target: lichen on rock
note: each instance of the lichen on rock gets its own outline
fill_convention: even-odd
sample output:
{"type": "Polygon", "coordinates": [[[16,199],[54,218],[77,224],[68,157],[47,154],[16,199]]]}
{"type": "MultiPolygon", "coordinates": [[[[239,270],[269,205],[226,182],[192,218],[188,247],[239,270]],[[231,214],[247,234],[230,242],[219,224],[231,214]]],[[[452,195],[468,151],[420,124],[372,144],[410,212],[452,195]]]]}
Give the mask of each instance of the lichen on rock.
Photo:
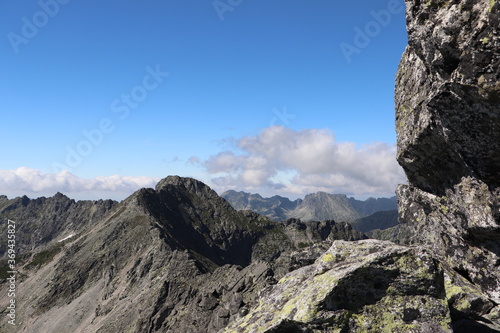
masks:
{"type": "Polygon", "coordinates": [[[446,273],[446,292],[455,329],[500,329],[497,313],[500,300],[500,76],[499,2],[460,0],[461,1],[431,1],[427,4],[417,1],[406,1],[409,44],[402,57],[396,80],[396,127],[398,138],[398,161],[404,169],[409,181],[409,185],[400,185],[397,191],[399,203],[399,219],[411,237],[404,238],[403,243],[426,247],[441,262],[446,273]]]}
{"type": "Polygon", "coordinates": [[[232,323],[220,332],[261,332],[265,333],[278,332],[285,328],[296,329],[292,332],[426,332],[450,332],[451,319],[445,296],[445,284],[443,272],[430,255],[422,249],[400,246],[393,243],[375,240],[362,240],[357,242],[335,241],[327,252],[313,264],[291,272],[284,277],[274,286],[268,288],[261,292],[258,306],[251,310],[249,314],[232,323]]]}

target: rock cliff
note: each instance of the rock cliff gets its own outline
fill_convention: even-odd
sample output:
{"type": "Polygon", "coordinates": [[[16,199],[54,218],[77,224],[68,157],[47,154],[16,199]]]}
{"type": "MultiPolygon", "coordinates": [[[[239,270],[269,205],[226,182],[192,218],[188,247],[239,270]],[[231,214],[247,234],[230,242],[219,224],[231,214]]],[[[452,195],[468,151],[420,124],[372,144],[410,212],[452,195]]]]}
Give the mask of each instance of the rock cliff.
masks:
{"type": "MultiPolygon", "coordinates": [[[[468,321],[479,318],[490,310],[497,313],[500,300],[500,77],[499,1],[427,1],[406,1],[409,44],[404,54],[397,74],[396,97],[396,125],[398,137],[398,161],[404,169],[409,181],[409,186],[400,186],[397,191],[399,202],[399,217],[411,234],[408,243],[426,247],[447,267],[465,279],[478,297],[490,305],[478,311],[467,299],[471,297],[465,289],[460,292],[460,300],[450,299],[451,313],[457,330],[468,321]]],[[[487,320],[483,321],[499,329],[498,314],[495,324],[487,320]]]]}

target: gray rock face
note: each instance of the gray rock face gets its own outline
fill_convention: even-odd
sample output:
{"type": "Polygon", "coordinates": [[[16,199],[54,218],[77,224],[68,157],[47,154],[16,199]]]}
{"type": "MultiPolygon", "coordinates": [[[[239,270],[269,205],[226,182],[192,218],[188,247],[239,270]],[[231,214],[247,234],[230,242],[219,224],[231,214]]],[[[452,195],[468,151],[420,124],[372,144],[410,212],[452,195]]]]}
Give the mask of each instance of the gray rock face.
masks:
{"type": "MultiPolygon", "coordinates": [[[[40,198],[32,200],[25,196],[9,200],[4,196],[0,198],[0,234],[7,235],[7,222],[9,218],[16,222],[16,247],[19,252],[24,253],[45,245],[56,242],[71,235],[78,235],[91,228],[106,214],[117,206],[118,202],[109,200],[89,201],[75,201],[58,192],[53,198],[40,198]]],[[[0,259],[4,259],[7,241],[7,237],[0,237],[0,259]]]]}
{"type": "MultiPolygon", "coordinates": [[[[406,1],[409,44],[404,54],[397,74],[396,97],[396,126],[398,137],[398,160],[409,178],[409,185],[398,187],[400,221],[406,223],[405,229],[413,235],[407,242],[428,247],[435,256],[475,287],[475,295],[493,304],[500,304],[500,73],[499,2],[495,1],[462,1],[406,1]]],[[[456,331],[473,324],[476,314],[471,305],[465,310],[452,301],[450,305],[456,331]]],[[[499,330],[498,318],[488,323],[499,330]]],[[[490,306],[488,311],[497,312],[499,307],[490,306]]],[[[460,294],[466,298],[467,290],[460,294]]]]}
{"type": "Polygon", "coordinates": [[[409,38],[409,45],[403,56],[397,76],[396,95],[396,121],[398,137],[398,160],[405,170],[411,184],[430,193],[441,195],[460,182],[463,177],[471,176],[493,187],[498,187],[500,183],[499,171],[500,159],[500,116],[499,112],[500,94],[499,52],[500,44],[498,37],[500,26],[497,1],[470,1],[434,1],[426,3],[418,1],[407,1],[407,23],[409,38]]]}
{"type": "Polygon", "coordinates": [[[399,188],[399,193],[402,203],[399,214],[402,221],[407,223],[412,232],[411,244],[425,245],[432,249],[434,254],[442,260],[448,262],[467,279],[480,286],[484,292],[496,302],[500,302],[500,270],[498,269],[500,261],[500,239],[499,226],[493,215],[493,209],[498,203],[498,191],[491,192],[488,187],[476,180],[465,178],[453,191],[449,191],[446,196],[436,196],[414,187],[403,186],[399,188]]]}
{"type": "Polygon", "coordinates": [[[335,241],[331,247],[310,265],[298,269],[282,277],[276,285],[264,289],[259,295],[258,304],[245,316],[233,322],[220,332],[250,333],[295,332],[451,332],[450,313],[445,299],[446,289],[442,271],[429,254],[424,251],[375,240],[365,240],[356,242],[335,241]]]}

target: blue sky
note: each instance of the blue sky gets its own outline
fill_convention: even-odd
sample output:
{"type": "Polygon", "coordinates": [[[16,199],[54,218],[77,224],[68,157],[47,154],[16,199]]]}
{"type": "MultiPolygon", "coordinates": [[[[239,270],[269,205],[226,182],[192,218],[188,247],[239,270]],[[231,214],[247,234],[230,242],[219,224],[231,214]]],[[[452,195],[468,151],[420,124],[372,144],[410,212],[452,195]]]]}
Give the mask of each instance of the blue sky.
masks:
{"type": "Polygon", "coordinates": [[[122,199],[140,186],[151,186],[159,179],[172,174],[195,177],[207,183],[219,192],[229,189],[297,197],[319,190],[362,197],[392,194],[396,183],[404,181],[404,176],[394,161],[395,143],[393,95],[395,71],[407,42],[403,1],[394,0],[341,2],[292,0],[142,1],[51,0],[23,1],[5,0],[0,5],[0,50],[3,60],[0,65],[0,136],[2,147],[0,162],[0,193],[12,196],[23,194],[33,197],[61,192],[78,199],[112,198],[122,199]]]}

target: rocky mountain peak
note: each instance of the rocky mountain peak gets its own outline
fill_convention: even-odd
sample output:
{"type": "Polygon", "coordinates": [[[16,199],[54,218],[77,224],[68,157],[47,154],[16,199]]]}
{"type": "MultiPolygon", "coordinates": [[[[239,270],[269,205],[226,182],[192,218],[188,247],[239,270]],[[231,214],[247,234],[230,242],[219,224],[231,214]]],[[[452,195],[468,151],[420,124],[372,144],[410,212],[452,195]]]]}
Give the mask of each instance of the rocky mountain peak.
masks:
{"type": "MultiPolygon", "coordinates": [[[[58,193],[52,197],[42,197],[34,199],[30,199],[26,196],[0,201],[0,216],[3,217],[0,226],[0,230],[3,234],[7,234],[7,228],[6,218],[16,222],[16,246],[19,253],[24,253],[33,249],[41,250],[63,238],[70,234],[77,234],[82,233],[90,229],[110,211],[111,211],[119,204],[111,200],[87,201],[75,201],[60,193],[58,193]]],[[[6,248],[7,238],[0,239],[0,259],[5,252],[6,248]]]]}
{"type": "Polygon", "coordinates": [[[297,199],[292,201],[287,198],[275,195],[269,198],[264,198],[260,195],[234,191],[229,191],[223,192],[222,196],[237,210],[251,210],[268,217],[276,221],[282,221],[291,218],[296,218],[306,221],[325,220],[332,219],[336,221],[352,222],[357,219],[373,214],[379,211],[396,210],[397,206],[396,198],[370,198],[364,201],[357,200],[353,198],[349,198],[344,194],[333,194],[322,192],[307,194],[304,199],[297,199]]]}
{"type": "Polygon", "coordinates": [[[160,180],[157,184],[155,188],[158,192],[169,187],[169,185],[183,188],[187,190],[191,191],[195,193],[198,192],[208,191],[211,189],[205,184],[195,179],[187,177],[183,177],[172,175],[167,177],[160,180]]]}
{"type": "Polygon", "coordinates": [[[58,192],[53,196],[53,198],[58,199],[69,199],[70,201],[70,198],[63,194],[64,193],[58,192]]]}
{"type": "Polygon", "coordinates": [[[310,202],[327,200],[332,199],[336,200],[340,202],[347,202],[348,198],[345,194],[332,194],[322,191],[317,191],[319,192],[309,194],[304,197],[304,203],[310,202]]]}
{"type": "Polygon", "coordinates": [[[203,199],[211,202],[215,202],[219,205],[227,206],[227,204],[220,198],[218,194],[207,185],[200,181],[193,178],[176,176],[169,176],[164,178],[158,182],[155,188],[156,192],[164,197],[168,192],[171,195],[177,196],[181,194],[203,199]]]}

